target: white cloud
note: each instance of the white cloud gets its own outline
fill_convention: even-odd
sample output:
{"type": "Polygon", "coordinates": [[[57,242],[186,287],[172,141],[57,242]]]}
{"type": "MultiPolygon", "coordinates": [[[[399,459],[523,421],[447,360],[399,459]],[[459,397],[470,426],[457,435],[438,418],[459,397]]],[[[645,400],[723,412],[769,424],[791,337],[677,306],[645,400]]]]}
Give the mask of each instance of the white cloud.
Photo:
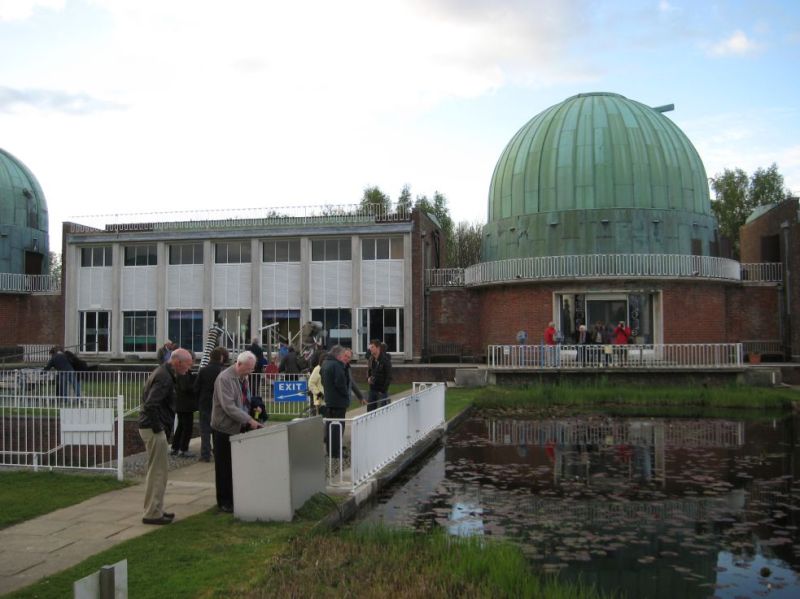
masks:
{"type": "Polygon", "coordinates": [[[66,0],[0,0],[0,22],[24,20],[30,18],[37,9],[59,10],[63,9],[66,0]]]}
{"type": "Polygon", "coordinates": [[[720,57],[735,55],[744,55],[751,54],[760,50],[761,45],[752,40],[741,30],[737,30],[728,37],[716,43],[709,46],[708,52],[711,56],[720,57]]]}

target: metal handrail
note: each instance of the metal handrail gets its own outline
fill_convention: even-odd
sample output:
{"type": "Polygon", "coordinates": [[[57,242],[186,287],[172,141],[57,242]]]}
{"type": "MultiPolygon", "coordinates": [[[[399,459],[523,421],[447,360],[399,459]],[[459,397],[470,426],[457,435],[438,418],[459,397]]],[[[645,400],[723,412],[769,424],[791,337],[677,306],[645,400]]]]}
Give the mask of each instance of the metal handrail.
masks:
{"type": "Polygon", "coordinates": [[[527,280],[582,279],[623,277],[627,279],[646,278],[679,278],[741,281],[741,270],[738,261],[725,258],[702,256],[663,254],[594,254],[590,255],[579,255],[515,258],[481,263],[467,267],[464,271],[465,286],[475,286],[527,280]]]}
{"type": "Polygon", "coordinates": [[[383,223],[410,221],[411,211],[402,205],[390,210],[380,204],[348,204],[344,205],[301,206],[277,208],[254,208],[189,211],[158,212],[69,217],[94,225],[71,222],[69,228],[71,234],[85,234],[150,231],[203,230],[233,228],[330,223],[335,224],[383,223]]]}
{"type": "Polygon", "coordinates": [[[0,293],[31,293],[57,295],[61,293],[61,277],[56,275],[32,275],[16,273],[0,273],[0,293]]]}
{"type": "Polygon", "coordinates": [[[708,343],[704,344],[636,344],[612,345],[488,345],[487,359],[488,369],[508,370],[521,369],[529,370],[590,369],[612,368],[627,369],[743,368],[743,343],[708,343]]]}
{"type": "Polygon", "coordinates": [[[751,282],[775,282],[780,283],[783,279],[783,266],[780,262],[777,263],[741,263],[741,280],[751,282]]]}

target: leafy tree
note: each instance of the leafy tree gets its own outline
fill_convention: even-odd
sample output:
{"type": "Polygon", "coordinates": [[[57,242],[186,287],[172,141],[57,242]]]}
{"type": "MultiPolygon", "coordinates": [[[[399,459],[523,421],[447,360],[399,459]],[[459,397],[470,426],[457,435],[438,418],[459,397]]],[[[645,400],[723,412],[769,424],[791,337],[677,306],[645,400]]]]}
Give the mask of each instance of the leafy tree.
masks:
{"type": "Polygon", "coordinates": [[[411,195],[410,186],[406,184],[404,185],[398,198],[396,208],[398,212],[404,211],[409,212],[412,208],[412,199],[411,195]]]}
{"type": "Polygon", "coordinates": [[[448,240],[448,265],[451,267],[458,267],[463,268],[480,262],[483,226],[479,223],[469,223],[465,221],[461,221],[455,227],[451,236],[448,240]]]}
{"type": "Polygon", "coordinates": [[[773,163],[768,169],[758,168],[750,179],[742,169],[725,169],[723,173],[709,179],[716,199],[711,204],[712,210],[718,221],[721,234],[730,240],[735,258],[739,258],[739,230],[755,207],[783,201],[790,193],[784,188],[783,177],[777,170],[777,165],[773,163]]]}
{"type": "Polygon", "coordinates": [[[383,211],[387,213],[391,210],[391,200],[389,196],[381,191],[378,186],[374,186],[365,188],[359,205],[363,208],[376,205],[380,206],[383,211]]]}
{"type": "Polygon", "coordinates": [[[59,278],[61,277],[62,267],[61,254],[56,252],[51,251],[49,254],[49,270],[48,274],[53,276],[59,278]]]}

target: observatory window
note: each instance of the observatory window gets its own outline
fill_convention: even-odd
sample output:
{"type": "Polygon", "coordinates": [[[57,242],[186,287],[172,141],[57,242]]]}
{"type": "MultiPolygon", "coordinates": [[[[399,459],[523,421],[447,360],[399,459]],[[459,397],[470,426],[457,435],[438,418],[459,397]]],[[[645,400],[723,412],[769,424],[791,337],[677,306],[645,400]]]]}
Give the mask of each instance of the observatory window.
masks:
{"type": "Polygon", "coordinates": [[[111,246],[97,246],[95,247],[87,247],[81,248],[81,267],[108,267],[112,266],[112,250],[111,246]]]}
{"type": "Polygon", "coordinates": [[[312,261],[347,261],[351,260],[351,243],[350,238],[341,238],[339,239],[334,239],[316,240],[312,241],[312,261]]]}
{"type": "Polygon", "coordinates": [[[251,263],[250,241],[237,242],[217,243],[215,247],[215,262],[218,264],[233,263],[251,263]]]}
{"type": "Polygon", "coordinates": [[[123,312],[123,352],[155,352],[157,348],[156,345],[156,311],[132,311],[130,312],[123,312]]]}
{"type": "Polygon", "coordinates": [[[110,351],[110,327],[111,313],[106,311],[88,311],[84,312],[80,312],[80,351],[84,353],[93,353],[106,352],[110,351]]]}
{"type": "Polygon", "coordinates": [[[327,349],[337,344],[347,347],[352,347],[352,312],[350,309],[338,308],[326,308],[322,309],[312,309],[312,321],[322,322],[323,334],[323,346],[327,349]]]}
{"type": "Polygon", "coordinates": [[[300,262],[300,240],[277,240],[273,241],[265,241],[263,244],[263,262],[267,263],[282,262],[300,262]]]}
{"type": "Polygon", "coordinates": [[[197,352],[203,351],[203,314],[202,310],[173,310],[168,312],[168,337],[180,347],[197,352]]]}
{"type": "Polygon", "coordinates": [[[124,266],[153,266],[157,264],[157,259],[156,244],[147,245],[125,246],[124,266]]]}
{"type": "Polygon", "coordinates": [[[204,259],[203,252],[203,243],[195,243],[193,244],[181,244],[169,246],[169,265],[180,265],[203,264],[204,259]]]}
{"type": "Polygon", "coordinates": [[[368,260],[403,259],[403,240],[400,236],[395,238],[362,239],[362,260],[368,260]]]}

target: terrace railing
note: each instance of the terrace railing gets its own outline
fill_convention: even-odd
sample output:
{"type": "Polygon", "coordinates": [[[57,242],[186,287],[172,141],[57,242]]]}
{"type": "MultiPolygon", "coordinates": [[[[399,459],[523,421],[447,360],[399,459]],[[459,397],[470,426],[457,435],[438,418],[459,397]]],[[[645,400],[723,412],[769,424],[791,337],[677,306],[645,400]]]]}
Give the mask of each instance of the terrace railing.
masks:
{"type": "Polygon", "coordinates": [[[464,268],[447,268],[445,269],[427,269],[425,272],[425,283],[426,287],[464,287],[464,268]]]}
{"type": "Polygon", "coordinates": [[[741,270],[738,262],[731,259],[703,256],[660,254],[597,254],[593,255],[580,255],[518,258],[481,263],[464,268],[464,280],[467,287],[530,280],[585,279],[600,278],[650,279],[655,278],[691,278],[736,281],[740,280],[741,270]]]}
{"type": "Polygon", "coordinates": [[[70,224],[70,234],[92,234],[108,232],[120,232],[206,230],[233,228],[317,224],[353,224],[403,222],[411,220],[410,211],[401,206],[393,210],[377,204],[365,205],[352,204],[344,205],[301,206],[280,208],[254,208],[115,214],[69,217],[81,222],[70,224]]]}
{"type": "Polygon", "coordinates": [[[531,369],[535,370],[578,369],[695,369],[741,368],[743,364],[743,351],[741,343],[721,344],[667,344],[617,345],[558,345],[554,346],[538,345],[488,345],[487,361],[489,369],[498,370],[531,369]]]}
{"type": "Polygon", "coordinates": [[[61,292],[61,277],[53,275],[30,275],[14,273],[0,273],[0,293],[33,293],[45,295],[59,295],[61,292]]]}
{"type": "Polygon", "coordinates": [[[444,423],[445,384],[441,383],[414,383],[411,394],[373,411],[348,419],[325,419],[331,449],[328,461],[328,477],[331,484],[357,488],[384,467],[444,423]]]}
{"type": "Polygon", "coordinates": [[[752,282],[782,282],[783,266],[781,263],[741,263],[741,280],[752,282]]]}

